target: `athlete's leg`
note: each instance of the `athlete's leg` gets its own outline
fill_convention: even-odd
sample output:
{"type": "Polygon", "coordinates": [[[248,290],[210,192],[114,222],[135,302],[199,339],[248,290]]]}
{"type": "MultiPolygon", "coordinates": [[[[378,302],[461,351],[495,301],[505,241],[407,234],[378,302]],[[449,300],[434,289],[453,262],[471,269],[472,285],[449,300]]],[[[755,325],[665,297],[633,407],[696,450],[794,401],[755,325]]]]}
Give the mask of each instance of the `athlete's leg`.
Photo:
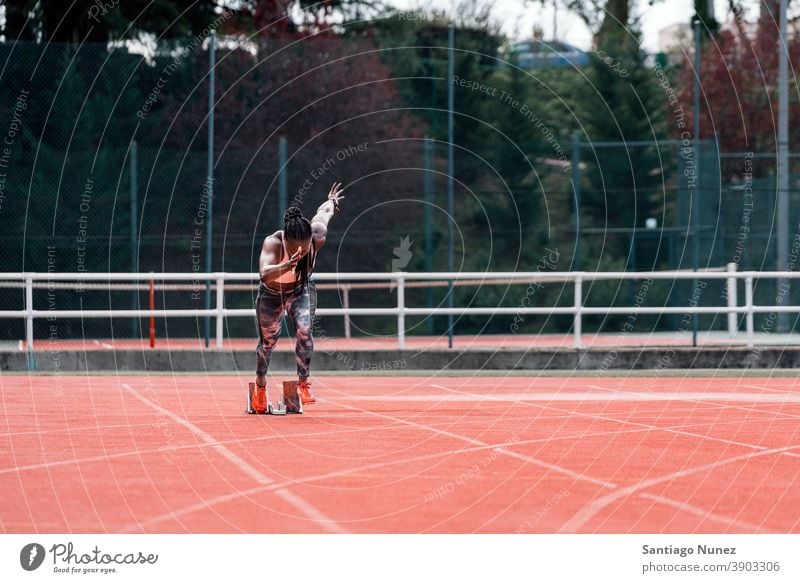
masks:
{"type": "Polygon", "coordinates": [[[296,364],[298,377],[301,383],[306,381],[309,375],[310,365],[314,347],[313,342],[312,325],[317,303],[316,290],[313,281],[309,281],[307,286],[291,301],[287,311],[295,327],[296,343],[296,364]]]}
{"type": "Polygon", "coordinates": [[[257,356],[256,385],[261,388],[266,386],[266,376],[272,352],[280,334],[282,318],[284,313],[284,296],[271,290],[261,288],[256,298],[257,325],[259,333],[259,340],[256,351],[257,356]]]}

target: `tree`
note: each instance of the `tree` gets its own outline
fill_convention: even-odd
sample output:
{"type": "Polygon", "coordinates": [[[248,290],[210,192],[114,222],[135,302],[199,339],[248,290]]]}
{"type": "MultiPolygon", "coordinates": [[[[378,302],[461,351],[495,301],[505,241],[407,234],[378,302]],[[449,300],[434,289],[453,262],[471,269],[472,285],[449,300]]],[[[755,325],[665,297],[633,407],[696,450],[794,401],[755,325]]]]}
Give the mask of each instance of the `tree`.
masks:
{"type": "Polygon", "coordinates": [[[326,0],[322,2],[318,0],[242,0],[235,9],[238,15],[236,21],[238,30],[263,37],[280,38],[288,34],[300,31],[315,33],[331,28],[338,28],[352,20],[359,21],[370,16],[383,16],[390,8],[380,0],[326,0]]]}
{"type": "Polygon", "coordinates": [[[5,8],[5,21],[2,31],[6,38],[6,42],[18,40],[35,40],[35,22],[29,19],[29,15],[34,8],[36,4],[35,0],[7,0],[5,8]]]}
{"type": "Polygon", "coordinates": [[[3,33],[8,41],[23,40],[62,43],[103,42],[124,38],[128,39],[153,35],[168,39],[190,36],[201,30],[216,18],[216,0],[127,0],[123,2],[98,2],[94,0],[77,0],[66,2],[59,0],[8,0],[6,11],[6,21],[3,33]]]}
{"type": "Polygon", "coordinates": [[[601,38],[617,31],[627,29],[630,16],[630,0],[565,0],[566,7],[580,17],[594,35],[597,43],[601,38]]]}
{"type": "Polygon", "coordinates": [[[644,220],[655,212],[658,203],[656,187],[661,183],[660,164],[656,147],[627,146],[625,142],[655,139],[663,135],[663,107],[660,101],[653,71],[645,64],[645,55],[638,43],[637,31],[614,30],[602,37],[597,51],[592,55],[587,75],[593,86],[586,94],[580,105],[581,117],[587,134],[582,140],[590,142],[589,151],[583,158],[590,164],[587,176],[590,186],[583,198],[588,209],[584,216],[598,226],[638,228],[644,220]],[[591,150],[591,141],[621,141],[620,147],[591,150]]]}
{"type": "Polygon", "coordinates": [[[698,19],[702,23],[701,30],[701,35],[704,39],[709,35],[715,35],[719,29],[719,23],[713,15],[713,0],[694,0],[694,10],[695,12],[693,20],[698,19]]]}
{"type": "MultiPolygon", "coordinates": [[[[758,24],[760,32],[752,39],[740,31],[722,31],[716,35],[713,43],[704,44],[701,60],[701,135],[703,139],[718,137],[722,151],[735,152],[754,151],[770,152],[776,150],[777,114],[778,38],[774,31],[775,24],[764,8],[758,24]]],[[[693,66],[686,60],[678,73],[681,103],[691,104],[693,95],[693,66]]],[[[793,38],[788,41],[790,62],[795,63],[800,61],[800,40],[793,38]]],[[[790,121],[790,150],[794,152],[800,145],[800,133],[790,121]]],[[[789,104],[790,120],[800,119],[800,103],[794,101],[789,104]]],[[[762,172],[766,164],[758,164],[762,172]]]]}

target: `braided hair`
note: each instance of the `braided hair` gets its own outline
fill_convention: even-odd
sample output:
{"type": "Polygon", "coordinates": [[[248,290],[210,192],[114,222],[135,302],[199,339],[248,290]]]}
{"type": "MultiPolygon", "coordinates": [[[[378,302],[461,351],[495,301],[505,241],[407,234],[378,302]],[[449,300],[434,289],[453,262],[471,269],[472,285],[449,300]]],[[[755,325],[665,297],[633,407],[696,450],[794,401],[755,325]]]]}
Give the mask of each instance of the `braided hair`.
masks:
{"type": "MultiPolygon", "coordinates": [[[[299,241],[307,241],[311,239],[312,235],[312,229],[310,221],[302,215],[301,210],[296,206],[292,206],[287,209],[284,215],[284,239],[299,241]]],[[[300,281],[295,283],[301,288],[308,283],[311,253],[309,252],[297,263],[296,272],[300,272],[300,281]]]]}

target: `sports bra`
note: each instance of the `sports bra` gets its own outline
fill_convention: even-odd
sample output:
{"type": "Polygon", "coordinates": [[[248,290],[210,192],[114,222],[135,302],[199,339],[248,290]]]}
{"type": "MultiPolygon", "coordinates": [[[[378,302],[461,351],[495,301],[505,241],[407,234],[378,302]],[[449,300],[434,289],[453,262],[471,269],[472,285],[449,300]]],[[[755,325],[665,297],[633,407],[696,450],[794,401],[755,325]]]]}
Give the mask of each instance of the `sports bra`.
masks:
{"type": "MultiPolygon", "coordinates": [[[[296,271],[286,271],[279,275],[273,282],[281,284],[291,284],[296,283],[297,280],[296,271]]],[[[309,260],[309,277],[312,273],[316,257],[316,252],[314,247],[313,239],[311,245],[309,252],[310,257],[309,260]]],[[[289,255],[286,246],[284,237],[282,232],[281,236],[282,248],[283,254],[279,263],[283,263],[289,259],[289,255]]]]}

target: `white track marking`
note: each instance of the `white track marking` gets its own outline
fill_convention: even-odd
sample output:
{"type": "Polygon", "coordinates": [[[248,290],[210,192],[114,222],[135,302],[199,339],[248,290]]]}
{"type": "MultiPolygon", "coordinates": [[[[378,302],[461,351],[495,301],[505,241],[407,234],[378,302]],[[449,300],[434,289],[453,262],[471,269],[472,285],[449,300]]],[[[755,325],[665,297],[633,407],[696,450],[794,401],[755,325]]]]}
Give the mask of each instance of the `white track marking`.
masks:
{"type": "MultiPolygon", "coordinates": [[[[729,393],[725,392],[713,393],[685,392],[657,393],[630,392],[618,393],[573,392],[479,394],[466,392],[457,392],[446,395],[354,395],[350,394],[336,400],[404,402],[604,402],[610,402],[705,401],[713,402],[717,401],[755,403],[800,403],[800,394],[791,394],[729,393]]],[[[437,388],[445,388],[438,385],[432,385],[437,388]]],[[[450,391],[454,389],[444,389],[450,391]]]]}
{"type": "MultiPolygon", "coordinates": [[[[644,423],[619,419],[615,417],[585,413],[574,412],[570,414],[586,417],[605,420],[623,424],[649,428],[655,431],[662,431],[679,435],[687,436],[760,450],[766,450],[768,447],[683,430],[670,427],[665,427],[644,423]]],[[[509,398],[507,402],[529,403],[562,401],[571,402],[583,402],[578,396],[588,394],[603,398],[593,400],[610,402],[621,401],[631,402],[638,400],[631,398],[619,398],[643,395],[650,395],[650,393],[618,392],[607,392],[605,393],[540,393],[535,395],[568,395],[577,397],[566,399],[525,399],[509,398]]],[[[483,401],[488,400],[482,395],[469,392],[464,392],[432,383],[430,386],[447,391],[454,397],[468,397],[463,401],[483,401]]],[[[684,400],[695,401],[688,399],[648,399],[652,401],[669,401],[684,400]]],[[[792,452],[784,452],[783,455],[791,457],[800,457],[800,454],[792,452]]],[[[591,385],[595,388],[607,391],[614,391],[610,388],[591,385]]],[[[516,397],[518,394],[508,394],[509,397],[516,397]]],[[[531,395],[531,393],[522,393],[521,395],[531,395]]],[[[779,395],[767,395],[772,398],[779,395]]],[[[487,399],[501,401],[504,399],[487,399]]],[[[704,397],[703,400],[713,401],[704,397]]],[[[445,400],[445,397],[440,397],[440,400],[445,400]]],[[[564,410],[555,408],[558,412],[564,410]]],[[[719,399],[723,402],[727,399],[719,399]]],[[[702,393],[703,396],[709,393],[702,393]]],[[[719,393],[727,395],[729,393],[719,393]]]]}
{"type": "MultiPolygon", "coordinates": [[[[491,449],[496,453],[523,461],[527,464],[544,468],[554,473],[568,476],[579,481],[596,485],[612,490],[619,487],[616,483],[592,477],[555,464],[548,463],[533,457],[517,453],[500,446],[491,449]]],[[[423,430],[465,441],[472,444],[480,445],[484,442],[458,434],[436,429],[430,426],[399,418],[339,403],[341,405],[350,409],[359,410],[366,414],[403,423],[423,430]]],[[[340,396],[346,396],[340,391],[333,390],[340,396]]],[[[541,483],[542,478],[536,483],[541,483]]]]}
{"type": "MultiPolygon", "coordinates": [[[[53,462],[26,465],[13,468],[7,468],[0,470],[0,475],[19,472],[44,469],[63,466],[74,465],[79,465],[85,463],[100,462],[127,457],[129,457],[144,453],[159,453],[169,451],[174,451],[182,448],[173,447],[160,450],[153,450],[122,452],[122,453],[102,455],[64,460],[53,462]]],[[[197,446],[184,446],[188,448],[197,446]]]]}
{"type": "MultiPolygon", "coordinates": [[[[613,489],[618,487],[616,483],[590,477],[578,472],[528,456],[511,451],[501,447],[495,447],[493,451],[552,471],[561,474],[606,488],[613,489]]],[[[485,442],[454,433],[404,419],[354,407],[340,402],[350,395],[333,400],[338,404],[352,410],[356,410],[366,414],[397,422],[430,432],[445,436],[478,446],[488,446],[485,442]]]]}
{"type": "MultiPolygon", "coordinates": [[[[160,454],[198,448],[203,448],[218,444],[239,444],[284,439],[285,436],[275,434],[245,439],[219,441],[213,444],[209,443],[195,443],[148,450],[135,450],[111,454],[40,463],[0,469],[0,475],[26,471],[33,471],[47,468],[105,461],[149,454],[160,454]]],[[[530,439],[503,443],[506,447],[598,437],[607,437],[640,433],[652,431],[650,427],[640,428],[565,435],[560,437],[551,437],[530,439]]],[[[325,431],[306,433],[303,437],[328,437],[333,434],[340,435],[346,433],[357,433],[378,430],[399,429],[402,424],[388,424],[372,427],[346,430],[339,428],[333,431],[325,431]]],[[[703,423],[662,427],[663,430],[673,430],[698,426],[705,426],[703,423]]],[[[471,448],[463,451],[479,451],[498,447],[494,445],[471,448]]],[[[742,423],[739,421],[720,422],[719,425],[742,423]]],[[[306,478],[296,480],[291,483],[301,483],[307,479],[306,478]]],[[[761,420],[753,419],[749,423],[756,423],[761,420]]],[[[353,470],[342,470],[343,475],[353,470]]],[[[138,424],[147,426],[155,424],[138,424]]],[[[799,457],[800,454],[791,454],[799,457]]],[[[548,417],[549,421],[554,418],[548,417]]]]}
{"type": "MultiPolygon", "coordinates": [[[[753,384],[747,383],[743,383],[741,386],[748,388],[757,389],[764,391],[777,392],[786,389],[780,389],[774,388],[753,384]]],[[[782,377],[775,377],[770,380],[776,380],[782,377]]]]}
{"type": "MultiPolygon", "coordinates": [[[[582,416],[587,416],[594,419],[603,419],[611,421],[615,421],[624,424],[650,428],[654,430],[665,431],[678,434],[742,446],[758,450],[761,452],[767,451],[767,447],[742,442],[738,442],[691,432],[673,427],[663,427],[617,419],[615,418],[589,414],[575,413],[582,416]]],[[[479,398],[481,395],[473,393],[458,392],[457,390],[439,385],[433,384],[430,386],[459,395],[471,395],[479,398]]],[[[800,454],[789,451],[779,451],[780,455],[796,457],[800,457],[800,454]]],[[[604,393],[608,396],[630,395],[631,392],[622,393],[616,392],[610,393],[604,393]]],[[[607,391],[613,391],[613,389],[601,386],[589,385],[590,387],[607,391]]],[[[610,493],[605,498],[613,497],[615,493],[610,493]]],[[[707,393],[703,393],[704,399],[707,393]]],[[[562,410],[556,408],[557,412],[562,410]]],[[[637,395],[642,393],[633,393],[637,395]]]]}
{"type": "MultiPolygon", "coordinates": [[[[670,428],[661,428],[657,426],[652,426],[667,432],[685,436],[698,437],[703,439],[761,450],[767,449],[767,447],[729,439],[691,432],[670,428]]],[[[717,405],[713,403],[714,399],[707,399],[704,397],[694,401],[701,404],[704,403],[709,403],[716,407],[720,407],[725,409],[742,410],[748,413],[754,412],[767,413],[772,413],[761,409],[755,409],[751,407],[739,407],[732,405],[717,405]]],[[[607,391],[615,391],[611,394],[618,394],[616,389],[595,385],[589,385],[589,387],[607,391]]],[[[800,454],[792,452],[783,452],[784,456],[800,458],[800,454]]],[[[779,397],[779,395],[773,393],[768,397],[779,397]]],[[[762,401],[769,404],[772,400],[762,401]]],[[[751,404],[754,401],[744,401],[751,404]]],[[[780,395],[785,395],[788,393],[780,393],[780,395]]],[[[773,422],[778,419],[774,419],[770,421],[773,422]]],[[[714,423],[715,427],[719,423],[714,423]]],[[[782,403],[787,401],[778,401],[782,403]]],[[[627,421],[624,423],[632,423],[627,421]]],[[[710,393],[703,393],[704,395],[710,393]]]]}
{"type": "MultiPolygon", "coordinates": [[[[275,482],[218,441],[213,437],[187,420],[151,401],[127,384],[121,386],[143,403],[186,428],[208,444],[221,455],[227,459],[243,472],[261,485],[274,484],[275,482]]],[[[347,532],[332,519],[326,516],[310,504],[289,490],[283,489],[276,489],[275,494],[297,509],[310,519],[318,523],[328,530],[335,533],[342,533],[347,532]]]]}
{"type": "Polygon", "coordinates": [[[598,513],[611,504],[620,499],[655,485],[701,472],[718,468],[723,466],[747,461],[754,458],[777,454],[800,448],[800,445],[795,445],[744,454],[702,465],[677,471],[655,478],[649,479],[627,487],[620,488],[604,496],[593,501],[586,506],[562,526],[559,532],[564,533],[576,533],[590,520],[598,513]]]}
{"type": "MultiPolygon", "coordinates": [[[[357,472],[365,472],[381,468],[434,459],[442,457],[474,453],[490,450],[495,451],[503,447],[497,444],[487,444],[459,449],[443,451],[406,458],[373,463],[335,471],[284,481],[218,496],[173,512],[146,520],[143,524],[149,526],[155,523],[170,519],[175,517],[184,516],[217,504],[223,503],[236,499],[291,486],[300,485],[323,481],[328,479],[350,475],[357,472]]],[[[510,442],[504,442],[503,446],[527,445],[527,444],[552,441],[552,438],[539,438],[535,439],[510,442]]],[[[138,525],[132,525],[122,532],[138,530],[138,525]]],[[[631,433],[645,430],[623,430],[618,433],[631,433]]]]}
{"type": "MultiPolygon", "coordinates": [[[[272,440],[284,439],[285,436],[275,434],[251,438],[222,441],[218,441],[214,443],[196,443],[146,450],[138,450],[102,455],[25,465],[23,466],[0,469],[0,475],[19,472],[43,469],[54,467],[73,465],[79,465],[85,463],[108,461],[125,457],[140,456],[144,454],[162,454],[166,452],[174,452],[192,449],[199,449],[216,445],[253,443],[258,442],[266,442],[272,440]]],[[[323,431],[304,433],[303,437],[328,437],[333,434],[340,435],[344,433],[355,433],[378,430],[382,430],[399,428],[399,425],[383,425],[373,427],[344,430],[340,428],[332,431],[323,431]]]]}
{"type": "Polygon", "coordinates": [[[691,505],[687,503],[648,493],[640,493],[639,497],[651,500],[661,504],[669,506],[682,512],[686,512],[700,517],[706,520],[711,520],[742,529],[747,533],[752,533],[754,532],[775,534],[776,532],[755,524],[735,519],[722,515],[707,511],[701,508],[691,505]]]}
{"type": "Polygon", "coordinates": [[[96,345],[100,346],[105,349],[114,349],[114,347],[106,342],[102,342],[98,340],[93,340],[93,341],[96,345]]]}
{"type": "Polygon", "coordinates": [[[68,427],[38,431],[20,431],[4,433],[0,433],[0,438],[42,434],[56,434],[63,433],[69,435],[74,435],[80,432],[91,431],[104,432],[109,430],[122,429],[127,429],[141,427],[160,427],[164,422],[153,422],[151,423],[110,424],[106,425],[89,425],[81,427],[68,427]]]}
{"type": "MultiPolygon", "coordinates": [[[[787,395],[794,396],[794,394],[782,392],[778,389],[768,389],[772,393],[767,400],[765,408],[756,408],[752,402],[747,402],[744,406],[731,404],[730,402],[714,403],[712,399],[708,399],[702,396],[695,401],[698,405],[704,404],[719,408],[721,412],[742,411],[747,414],[756,413],[769,413],[773,418],[770,423],[782,419],[777,415],[782,415],[781,411],[775,412],[767,408],[771,402],[773,397],[779,400],[781,405],[788,400],[779,397],[787,395]]],[[[757,445],[747,442],[717,437],[703,433],[697,433],[681,429],[656,427],[658,430],[679,435],[699,438],[704,440],[720,442],[761,451],[768,450],[767,446],[757,445]]],[[[609,392],[613,394],[626,393],[636,393],[625,389],[589,384],[588,387],[609,392]]],[[[783,451],[778,455],[790,457],[800,458],[800,454],[790,451],[783,451]]],[[[757,395],[764,395],[763,387],[744,385],[749,387],[761,390],[757,395]]],[[[704,392],[700,395],[717,394],[704,392]]],[[[740,427],[747,421],[741,420],[740,427]]],[[[720,422],[714,422],[714,426],[718,426],[720,422]]]]}
{"type": "MultiPolygon", "coordinates": [[[[496,445],[490,444],[485,446],[479,446],[454,450],[450,450],[406,458],[374,463],[331,472],[278,482],[268,485],[260,486],[232,493],[220,495],[182,509],[146,520],[143,524],[149,526],[156,523],[176,517],[184,516],[215,505],[277,489],[323,481],[327,479],[345,476],[358,472],[364,472],[380,468],[449,456],[471,453],[493,449],[496,445]]],[[[129,532],[138,529],[138,525],[133,525],[122,531],[129,532]]],[[[346,522],[357,522],[356,520],[346,522]]]]}

